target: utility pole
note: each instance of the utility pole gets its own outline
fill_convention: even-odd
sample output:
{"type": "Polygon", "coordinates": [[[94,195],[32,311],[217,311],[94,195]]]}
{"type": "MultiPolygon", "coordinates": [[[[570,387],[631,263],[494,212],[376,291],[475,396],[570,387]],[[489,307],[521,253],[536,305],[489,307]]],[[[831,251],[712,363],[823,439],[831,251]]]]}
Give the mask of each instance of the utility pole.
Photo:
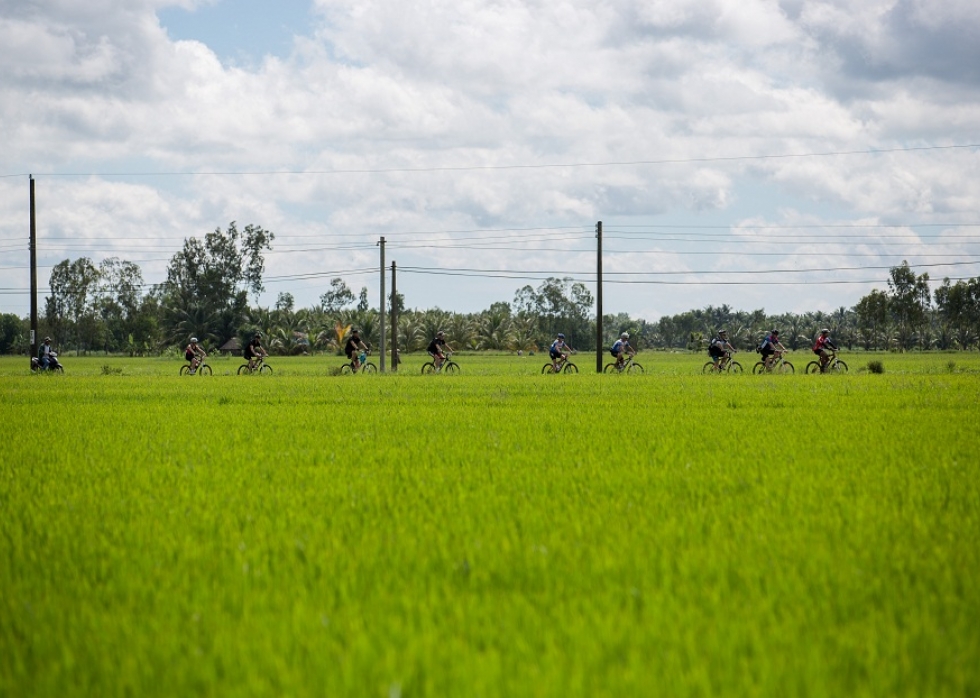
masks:
{"type": "Polygon", "coordinates": [[[37,262],[36,239],[36,216],[35,193],[35,181],[31,174],[29,178],[30,202],[30,228],[29,232],[30,274],[30,355],[32,359],[37,353],[38,309],[37,304],[37,262]]]}
{"type": "Polygon", "coordinates": [[[385,357],[386,349],[386,318],[385,309],[386,305],[385,282],[385,274],[386,270],[385,261],[385,237],[382,236],[379,241],[380,251],[380,320],[379,324],[380,328],[380,359],[379,357],[380,371],[383,373],[386,369],[386,361],[385,357]]]}
{"type": "Polygon", "coordinates": [[[397,329],[398,314],[400,309],[397,304],[396,277],[396,263],[393,259],[391,266],[391,362],[392,371],[397,372],[399,360],[398,352],[397,329]]]}
{"type": "Polygon", "coordinates": [[[596,369],[597,373],[602,373],[603,349],[603,288],[602,265],[602,230],[603,226],[602,221],[598,221],[596,225],[597,251],[597,292],[596,296],[597,302],[596,335],[596,369]]]}

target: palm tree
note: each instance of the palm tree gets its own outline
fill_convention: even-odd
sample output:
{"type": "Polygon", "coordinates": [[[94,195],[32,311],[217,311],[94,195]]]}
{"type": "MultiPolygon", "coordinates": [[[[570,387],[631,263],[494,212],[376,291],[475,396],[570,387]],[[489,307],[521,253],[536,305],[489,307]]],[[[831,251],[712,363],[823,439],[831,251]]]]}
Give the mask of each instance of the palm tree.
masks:
{"type": "Polygon", "coordinates": [[[538,346],[535,340],[538,330],[536,317],[528,315],[518,315],[512,319],[507,336],[507,348],[512,351],[536,351],[538,346]]]}

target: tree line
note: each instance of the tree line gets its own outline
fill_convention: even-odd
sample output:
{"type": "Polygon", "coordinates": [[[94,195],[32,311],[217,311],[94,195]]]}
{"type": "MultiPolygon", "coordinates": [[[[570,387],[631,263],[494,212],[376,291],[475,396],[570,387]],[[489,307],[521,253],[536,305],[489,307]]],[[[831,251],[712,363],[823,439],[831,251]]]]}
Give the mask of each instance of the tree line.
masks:
{"type": "MultiPolygon", "coordinates": [[[[380,311],[370,306],[366,287],[356,296],[341,278],[334,278],[316,306],[297,310],[292,294],[279,293],[275,307],[263,308],[248,301],[263,291],[264,252],[270,250],[275,234],[252,224],[240,230],[234,221],[224,230],[217,228],[202,239],[189,238],[168,263],[166,283],[146,286],[138,264],[112,257],[96,265],[88,258],[62,261],[52,269],[40,332],[52,336],[62,351],[156,355],[175,352],[196,335],[210,351],[237,351],[255,331],[263,333],[268,351],[282,355],[339,351],[354,326],[369,345],[378,345],[380,311]]],[[[837,342],[851,350],[974,349],[980,344],[980,277],[953,282],[947,278],[933,291],[927,274],[916,275],[906,262],[889,270],[886,290],[873,290],[852,307],[802,313],[766,314],[762,309],[746,312],[723,305],[691,310],[652,322],[623,313],[603,316],[603,329],[607,344],[625,330],[640,349],[703,350],[717,329],[726,328],[735,347],[750,349],[772,328],[780,329],[782,342],[794,350],[809,346],[818,330],[828,326],[837,342]]],[[[510,302],[501,301],[478,313],[458,313],[441,309],[407,309],[403,294],[387,299],[397,318],[398,349],[403,352],[422,351],[438,330],[446,331],[454,347],[466,350],[534,351],[547,345],[558,332],[565,333],[573,347],[589,350],[595,346],[594,298],[584,284],[552,277],[538,285],[519,288],[510,302]]],[[[3,313],[0,317],[0,353],[27,353],[29,319],[3,313]]]]}

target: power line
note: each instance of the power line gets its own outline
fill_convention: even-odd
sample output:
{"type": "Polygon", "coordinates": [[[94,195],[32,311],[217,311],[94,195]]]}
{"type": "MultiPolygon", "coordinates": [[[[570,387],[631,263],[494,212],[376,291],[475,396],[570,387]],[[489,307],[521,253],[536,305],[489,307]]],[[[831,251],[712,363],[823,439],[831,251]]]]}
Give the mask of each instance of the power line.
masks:
{"type": "MultiPolygon", "coordinates": [[[[565,168],[582,168],[681,164],[748,161],[868,155],[980,148],[980,144],[954,144],[948,145],[920,146],[865,150],[725,156],[622,161],[532,164],[370,168],[322,170],[269,170],[247,171],[201,171],[197,172],[181,171],[157,172],[113,172],[35,173],[33,177],[166,177],[199,176],[297,176],[351,174],[426,173],[472,171],[496,171],[565,168]]],[[[27,173],[0,175],[1,178],[31,176],[27,173]]]]}

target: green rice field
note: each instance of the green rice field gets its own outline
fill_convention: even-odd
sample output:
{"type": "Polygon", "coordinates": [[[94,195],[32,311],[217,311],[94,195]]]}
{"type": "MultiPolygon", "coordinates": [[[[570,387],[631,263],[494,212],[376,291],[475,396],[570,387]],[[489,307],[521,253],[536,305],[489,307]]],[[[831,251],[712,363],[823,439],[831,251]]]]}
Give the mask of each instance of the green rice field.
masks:
{"type": "MultiPolygon", "coordinates": [[[[580,375],[541,376],[543,357],[457,355],[461,375],[420,376],[421,356],[407,356],[399,374],[337,376],[339,357],[270,358],[274,375],[237,376],[239,358],[213,358],[211,376],[178,376],[180,360],[62,356],[66,375],[29,375],[27,358],[0,358],[0,697],[109,696],[980,696],[980,354],[845,354],[848,375],[803,375],[809,352],[792,354],[796,375],[700,375],[705,355],[640,353],[644,375],[595,375],[595,355],[577,355],[580,375]],[[866,370],[871,360],[882,362],[884,374],[866,370]]],[[[737,355],[748,369],[756,354],[737,355]]]]}

